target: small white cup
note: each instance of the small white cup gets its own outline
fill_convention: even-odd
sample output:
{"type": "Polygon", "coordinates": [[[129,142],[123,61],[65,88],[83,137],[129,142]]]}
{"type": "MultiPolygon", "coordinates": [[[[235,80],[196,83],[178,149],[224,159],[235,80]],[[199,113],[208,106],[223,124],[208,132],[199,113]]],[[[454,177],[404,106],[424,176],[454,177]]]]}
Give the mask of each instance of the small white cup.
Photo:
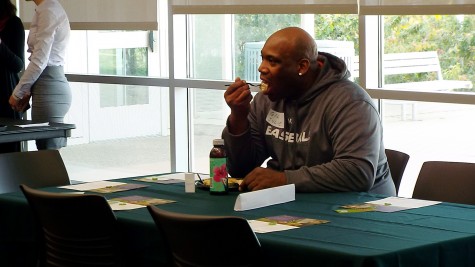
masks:
{"type": "Polygon", "coordinates": [[[185,192],[188,193],[194,193],[195,191],[195,180],[194,173],[185,173],[185,192]]]}

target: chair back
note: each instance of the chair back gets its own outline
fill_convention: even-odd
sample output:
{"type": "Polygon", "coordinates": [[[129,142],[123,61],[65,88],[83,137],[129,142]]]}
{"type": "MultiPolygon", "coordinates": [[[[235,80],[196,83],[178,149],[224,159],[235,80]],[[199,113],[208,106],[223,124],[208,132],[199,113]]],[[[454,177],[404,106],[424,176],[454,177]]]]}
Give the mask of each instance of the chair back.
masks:
{"type": "Polygon", "coordinates": [[[69,177],[63,161],[58,150],[43,150],[39,151],[33,151],[17,152],[0,154],[0,193],[5,193],[19,191],[19,185],[22,184],[35,188],[55,186],[69,185],[70,183],[69,177]]]}
{"type": "Polygon", "coordinates": [[[410,157],[409,155],[403,152],[395,150],[389,149],[385,149],[385,151],[390,170],[391,175],[396,188],[396,193],[398,193],[401,181],[406,167],[410,157]]]}
{"type": "Polygon", "coordinates": [[[32,210],[38,233],[37,237],[39,245],[39,266],[45,267],[54,266],[71,267],[114,266],[121,266],[119,246],[119,234],[117,220],[107,201],[103,196],[88,194],[82,195],[76,194],[43,192],[24,185],[20,186],[32,210]]]}
{"type": "Polygon", "coordinates": [[[170,258],[174,266],[181,266],[179,267],[192,266],[259,266],[261,249],[260,244],[255,234],[246,219],[232,216],[209,216],[182,214],[163,210],[149,204],[148,209],[162,235],[169,250],[170,258]]]}
{"type": "Polygon", "coordinates": [[[420,199],[440,201],[468,204],[475,204],[475,163],[456,162],[432,161],[428,161],[423,163],[415,185],[412,197],[420,199]]]}

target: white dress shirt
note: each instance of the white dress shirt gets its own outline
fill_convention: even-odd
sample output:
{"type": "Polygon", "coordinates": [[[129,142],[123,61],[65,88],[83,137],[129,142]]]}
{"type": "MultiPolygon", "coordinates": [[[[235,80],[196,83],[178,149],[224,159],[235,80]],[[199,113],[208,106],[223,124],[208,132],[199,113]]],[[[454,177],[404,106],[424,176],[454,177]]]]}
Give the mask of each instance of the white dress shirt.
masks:
{"type": "Polygon", "coordinates": [[[17,98],[21,99],[25,94],[30,93],[31,88],[43,71],[48,66],[64,66],[66,49],[69,41],[70,29],[70,24],[66,12],[57,0],[45,0],[36,7],[34,16],[33,16],[27,42],[28,46],[28,52],[31,53],[29,59],[30,63],[24,72],[18,84],[12,94],[17,98]]]}

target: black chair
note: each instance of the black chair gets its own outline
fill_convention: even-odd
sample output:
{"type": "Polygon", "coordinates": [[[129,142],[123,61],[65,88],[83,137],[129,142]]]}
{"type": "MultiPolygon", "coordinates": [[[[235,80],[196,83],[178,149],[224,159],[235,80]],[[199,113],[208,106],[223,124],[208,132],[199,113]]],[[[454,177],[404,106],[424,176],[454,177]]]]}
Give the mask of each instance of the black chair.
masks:
{"type": "Polygon", "coordinates": [[[188,266],[223,266],[259,266],[261,250],[260,244],[255,234],[246,219],[232,216],[208,216],[183,214],[166,211],[150,205],[148,209],[161,233],[164,237],[165,242],[168,249],[169,260],[175,266],[185,267],[188,266]]]}
{"type": "Polygon", "coordinates": [[[25,185],[20,186],[32,210],[34,220],[36,224],[39,256],[38,263],[40,267],[58,266],[65,267],[78,267],[121,266],[120,242],[117,219],[104,196],[88,194],[50,193],[31,188],[25,185]]]}
{"type": "Polygon", "coordinates": [[[431,200],[467,204],[475,204],[475,163],[456,162],[432,161],[428,161],[423,163],[415,185],[412,197],[419,199],[431,200]]]}
{"type": "Polygon", "coordinates": [[[5,193],[19,191],[19,185],[24,184],[34,188],[69,185],[70,181],[65,165],[58,150],[43,150],[39,151],[35,151],[17,152],[0,154],[0,193],[5,193]]]}
{"type": "Polygon", "coordinates": [[[389,149],[385,149],[385,151],[387,158],[392,178],[395,184],[396,189],[396,193],[398,193],[401,181],[406,167],[410,157],[409,155],[403,152],[395,150],[389,149]]]}

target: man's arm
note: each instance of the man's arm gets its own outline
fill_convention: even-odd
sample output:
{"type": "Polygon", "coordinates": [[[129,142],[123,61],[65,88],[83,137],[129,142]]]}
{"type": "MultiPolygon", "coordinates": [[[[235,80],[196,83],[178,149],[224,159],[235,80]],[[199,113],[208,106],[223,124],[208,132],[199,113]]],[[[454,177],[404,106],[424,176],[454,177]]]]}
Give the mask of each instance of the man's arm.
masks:
{"type": "Polygon", "coordinates": [[[232,134],[237,135],[244,133],[249,127],[249,123],[247,118],[250,111],[250,103],[252,99],[252,96],[249,89],[249,85],[238,77],[233,84],[228,87],[224,94],[225,101],[230,108],[231,112],[227,122],[228,131],[232,134]]]}
{"type": "Polygon", "coordinates": [[[259,129],[260,119],[257,118],[256,111],[258,105],[256,102],[262,95],[257,94],[255,100],[250,103],[250,110],[246,120],[247,127],[239,134],[233,134],[230,129],[231,127],[228,119],[227,124],[222,133],[222,137],[225,141],[226,151],[227,149],[228,163],[227,165],[229,173],[234,177],[243,178],[256,167],[261,166],[264,161],[268,158],[268,153],[265,146],[265,141],[263,136],[259,129]]]}

